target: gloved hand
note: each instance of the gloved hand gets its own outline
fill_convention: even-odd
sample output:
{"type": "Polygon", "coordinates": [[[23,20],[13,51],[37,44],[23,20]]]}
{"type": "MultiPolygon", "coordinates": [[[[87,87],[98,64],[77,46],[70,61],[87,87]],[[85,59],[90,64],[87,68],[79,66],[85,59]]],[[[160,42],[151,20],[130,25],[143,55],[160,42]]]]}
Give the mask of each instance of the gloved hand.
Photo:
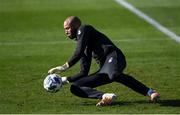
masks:
{"type": "Polygon", "coordinates": [[[69,64],[66,62],[64,65],[60,66],[58,66],[49,70],[48,73],[50,74],[57,73],[65,71],[69,68],[69,64]]]}
{"type": "Polygon", "coordinates": [[[67,77],[61,77],[63,85],[70,83],[69,82],[67,79],[67,77]]]}

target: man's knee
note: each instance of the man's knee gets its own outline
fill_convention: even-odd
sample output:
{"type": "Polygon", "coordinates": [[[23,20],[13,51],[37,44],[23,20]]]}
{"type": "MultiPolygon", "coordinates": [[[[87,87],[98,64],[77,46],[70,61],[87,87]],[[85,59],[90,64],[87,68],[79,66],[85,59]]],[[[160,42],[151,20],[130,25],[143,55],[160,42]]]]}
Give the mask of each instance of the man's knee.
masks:
{"type": "Polygon", "coordinates": [[[76,96],[76,92],[78,92],[80,88],[79,87],[77,84],[72,84],[70,88],[71,93],[75,94],[76,96]]]}
{"type": "Polygon", "coordinates": [[[80,86],[79,86],[75,83],[71,85],[70,89],[71,93],[77,96],[86,98],[87,96],[87,95],[80,86]]]}

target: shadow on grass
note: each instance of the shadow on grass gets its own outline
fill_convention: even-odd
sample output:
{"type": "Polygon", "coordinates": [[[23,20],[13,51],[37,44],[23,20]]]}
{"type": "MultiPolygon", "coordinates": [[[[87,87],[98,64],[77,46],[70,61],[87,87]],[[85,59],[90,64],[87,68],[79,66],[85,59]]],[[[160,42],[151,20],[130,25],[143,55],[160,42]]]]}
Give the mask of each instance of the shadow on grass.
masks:
{"type": "Polygon", "coordinates": [[[180,100],[178,99],[168,99],[170,100],[166,99],[168,100],[160,100],[159,104],[162,106],[169,106],[176,107],[180,107],[180,100]]]}
{"type": "MultiPolygon", "coordinates": [[[[156,103],[154,103],[147,101],[143,100],[135,101],[121,101],[113,102],[115,103],[111,106],[126,106],[130,105],[145,104],[159,104],[161,106],[167,106],[176,107],[180,107],[180,100],[178,99],[167,99],[165,100],[160,100],[156,103]]],[[[91,102],[84,102],[80,104],[84,106],[95,105],[95,103],[90,101],[91,102]]]]}
{"type": "Polygon", "coordinates": [[[131,105],[144,104],[148,104],[150,102],[146,101],[140,100],[138,101],[123,101],[115,102],[114,101],[113,106],[126,106],[131,105]]]}
{"type": "Polygon", "coordinates": [[[129,105],[144,104],[159,104],[161,106],[167,106],[176,107],[180,107],[180,100],[178,99],[167,99],[165,100],[160,100],[156,103],[154,103],[142,100],[138,101],[125,101],[115,102],[114,104],[115,106],[120,105],[118,106],[129,105]]]}

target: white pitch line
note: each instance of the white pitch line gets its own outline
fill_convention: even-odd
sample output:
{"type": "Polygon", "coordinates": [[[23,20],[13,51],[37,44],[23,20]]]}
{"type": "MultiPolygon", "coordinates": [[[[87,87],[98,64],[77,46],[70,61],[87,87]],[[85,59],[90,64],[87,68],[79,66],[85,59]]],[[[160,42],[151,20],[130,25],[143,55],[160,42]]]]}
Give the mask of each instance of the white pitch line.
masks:
{"type": "Polygon", "coordinates": [[[125,0],[114,0],[121,5],[135,14],[150,24],[162,32],[168,36],[172,39],[175,40],[175,41],[180,43],[180,36],[176,35],[176,34],[165,27],[153,19],[142,12],[129,3],[125,0]]]}
{"type": "MultiPolygon", "coordinates": [[[[13,42],[0,42],[0,46],[8,46],[23,45],[53,45],[64,44],[75,43],[75,41],[31,41],[25,42],[15,41],[13,42]]],[[[137,41],[135,42],[140,41],[141,41],[142,43],[143,39],[135,38],[130,38],[132,39],[128,38],[126,39],[115,39],[111,41],[118,43],[116,42],[132,42],[137,41]]],[[[162,41],[162,39],[144,39],[144,41],[162,41]]]]}
{"type": "MultiPolygon", "coordinates": [[[[30,41],[24,42],[16,41],[12,42],[14,41],[10,42],[0,42],[0,46],[3,45],[11,45],[9,46],[13,45],[11,46],[16,45],[48,45],[61,44],[66,44],[71,42],[69,41],[30,41]]],[[[71,43],[73,43],[72,41],[71,43]]]]}

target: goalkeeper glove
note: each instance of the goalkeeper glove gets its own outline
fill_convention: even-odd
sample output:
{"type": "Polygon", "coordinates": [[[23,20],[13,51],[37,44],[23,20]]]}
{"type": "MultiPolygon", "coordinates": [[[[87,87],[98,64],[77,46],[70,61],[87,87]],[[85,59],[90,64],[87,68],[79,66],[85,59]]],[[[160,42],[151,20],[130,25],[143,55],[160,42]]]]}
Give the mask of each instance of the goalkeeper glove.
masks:
{"type": "Polygon", "coordinates": [[[70,83],[69,82],[67,79],[67,77],[61,77],[63,85],[70,83]]]}
{"type": "Polygon", "coordinates": [[[67,61],[64,65],[53,68],[48,71],[49,74],[57,73],[65,71],[69,68],[69,65],[67,61]]]}

